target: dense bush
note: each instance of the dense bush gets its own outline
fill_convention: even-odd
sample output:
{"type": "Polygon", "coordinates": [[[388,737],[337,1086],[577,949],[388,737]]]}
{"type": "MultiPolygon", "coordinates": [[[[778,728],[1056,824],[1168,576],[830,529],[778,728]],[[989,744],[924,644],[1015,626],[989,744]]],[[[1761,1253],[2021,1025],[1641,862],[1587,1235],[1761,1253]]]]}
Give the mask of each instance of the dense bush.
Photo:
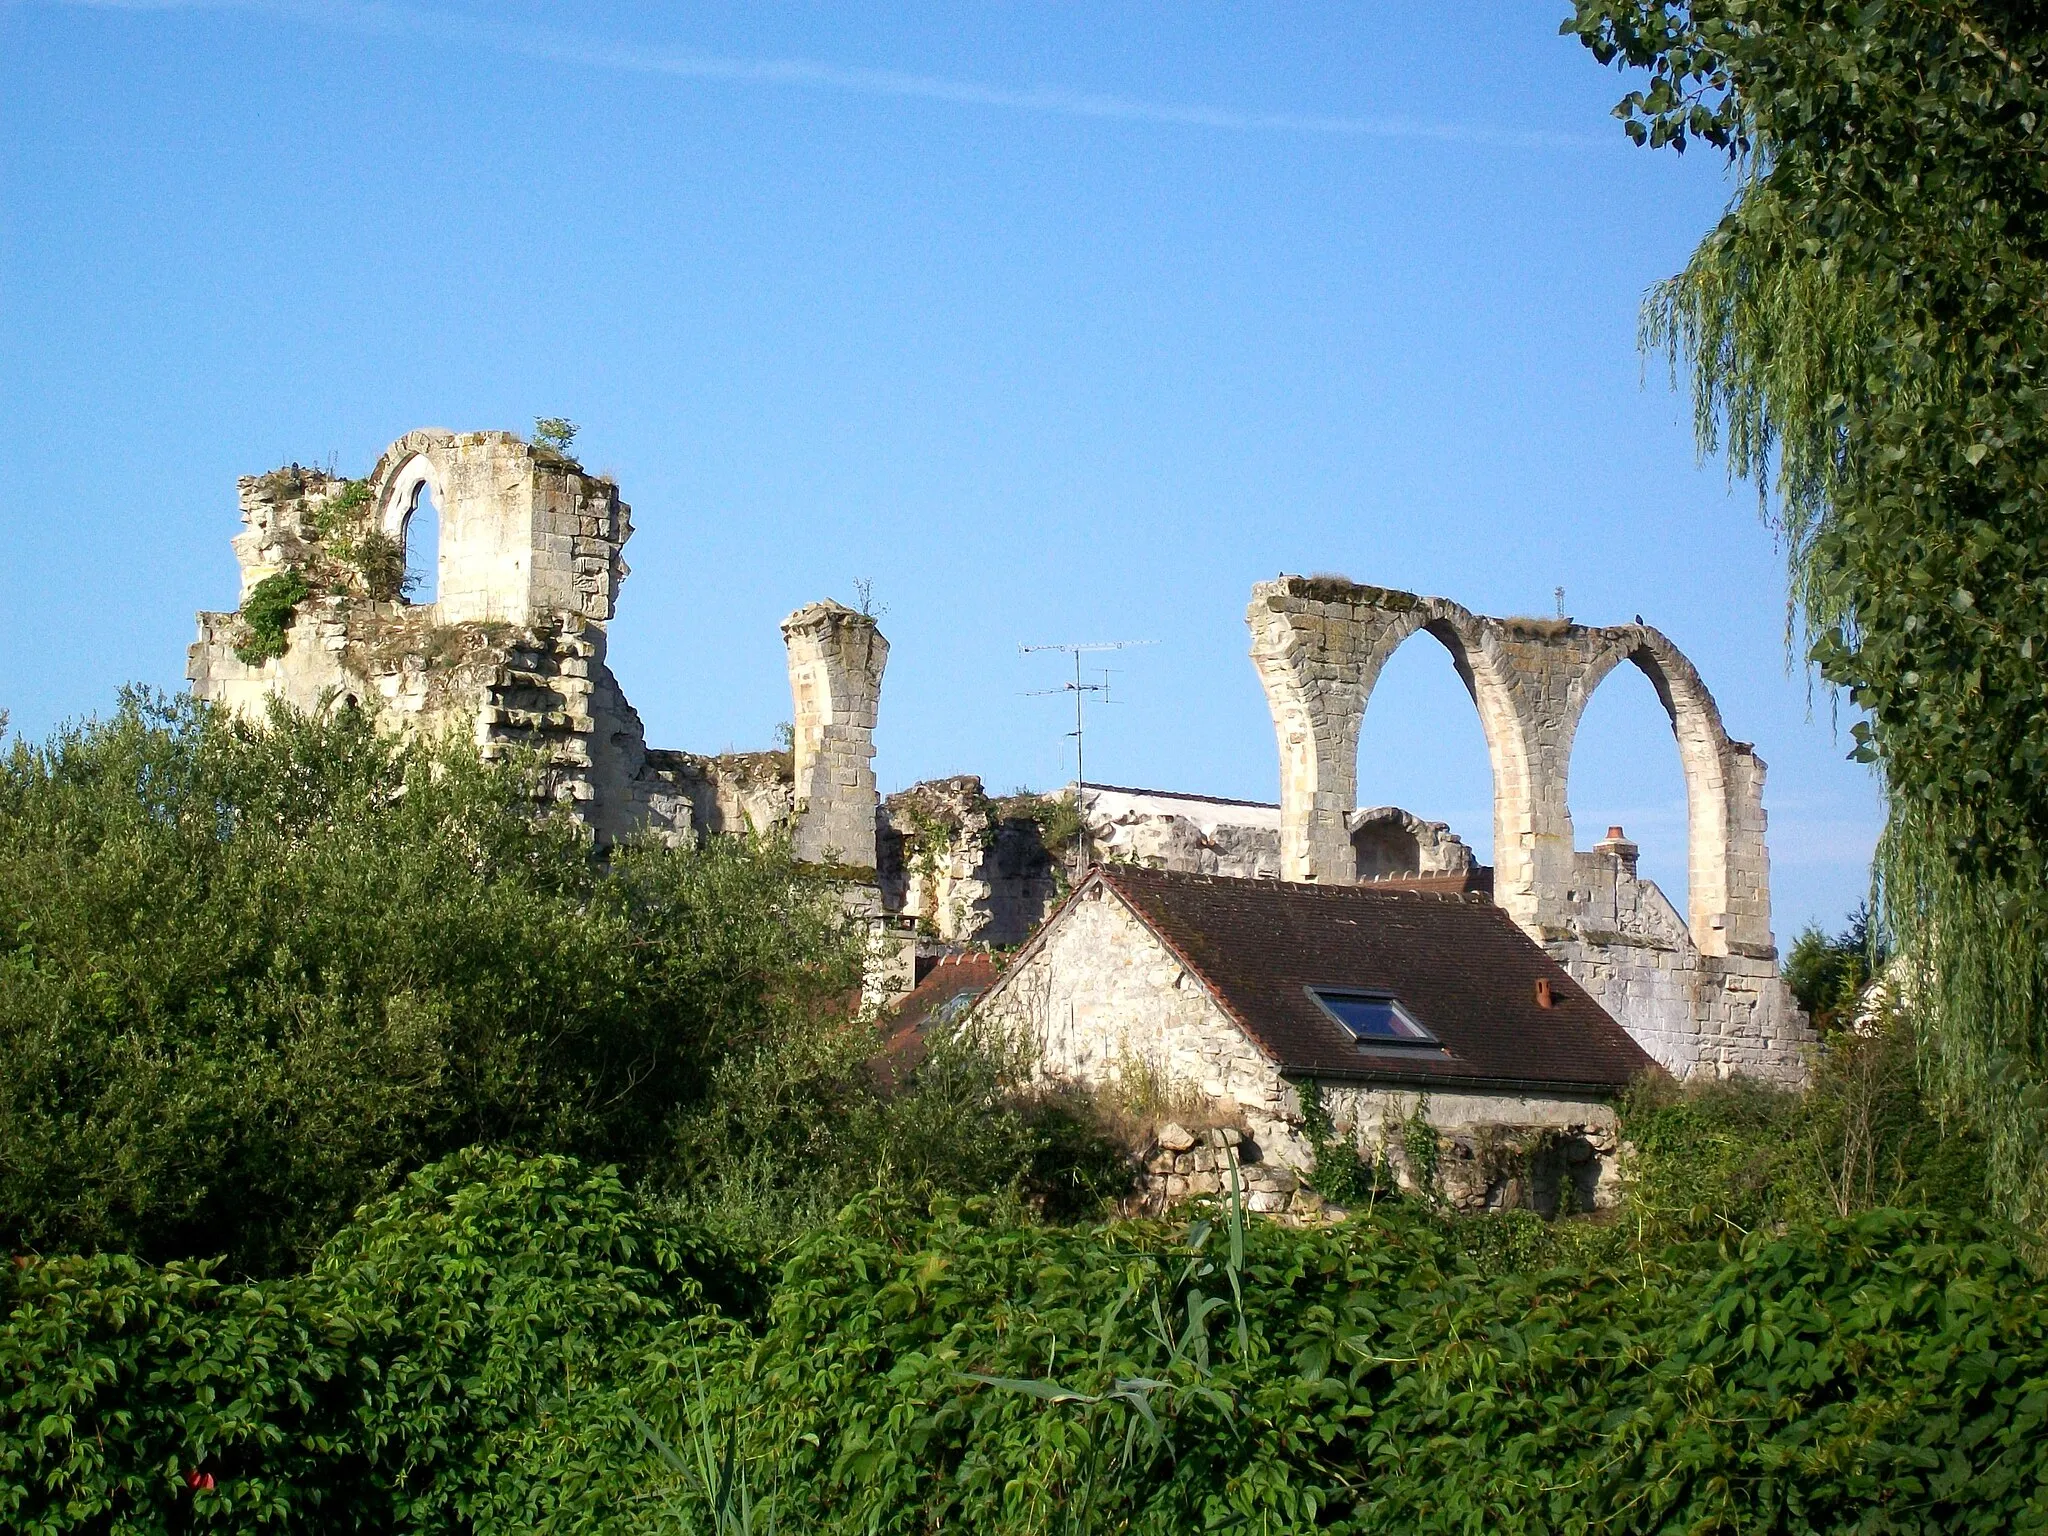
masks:
{"type": "Polygon", "coordinates": [[[701,1107],[680,1123],[672,1157],[651,1186],[663,1192],[668,1213],[717,1233],[736,1248],[763,1256],[783,1254],[796,1239],[829,1222],[847,1202],[879,1188],[967,1195],[1004,1190],[1038,1213],[1059,1219],[1090,1215],[1129,1191],[1135,1171],[1125,1149],[1105,1132],[1091,1105],[1040,1091],[1029,1083],[1028,1060],[977,1032],[935,1033],[921,1062],[904,1083],[890,1083],[876,1069],[880,1038],[871,1030],[793,1031],[729,1055],[717,1067],[701,1107]]]}
{"type": "Polygon", "coordinates": [[[1809,924],[1795,940],[1785,958],[1782,975],[1800,1008],[1808,1013],[1815,1028],[1824,1035],[1853,1024],[1874,969],[1881,971],[1888,957],[1873,928],[1868,907],[1858,907],[1842,934],[1829,935],[1816,924],[1809,924]]]}
{"type": "Polygon", "coordinates": [[[717,1322],[703,1307],[704,1279],[719,1284],[725,1264],[706,1246],[642,1222],[618,1180],[555,1157],[525,1163],[502,1154],[467,1154],[420,1176],[360,1217],[301,1278],[235,1284],[183,1265],[152,1269],[125,1255],[18,1261],[0,1280],[0,1522],[34,1536],[76,1531],[291,1530],[449,1531],[590,1530],[592,1508],[631,1513],[639,1442],[621,1392],[645,1346],[717,1322]]]}
{"type": "Polygon", "coordinates": [[[716,1526],[744,1483],[758,1529],[862,1532],[1242,1529],[1359,1532],[2030,1531],[2048,1526],[2048,1292],[1995,1236],[1968,1223],[1894,1210],[1752,1234],[1732,1248],[1639,1246],[1620,1229],[1452,1220],[1398,1205],[1332,1228],[1036,1225],[1000,1199],[913,1206],[883,1193],[860,1201],[800,1243],[752,1324],[716,1304],[732,1262],[691,1230],[658,1223],[616,1179],[561,1160],[472,1154],[417,1176],[336,1238],[304,1277],[239,1285],[119,1257],[28,1261],[0,1277],[0,1520],[40,1536],[90,1530],[662,1531],[716,1526]],[[1501,1232],[1529,1240],[1518,1263],[1503,1263],[1501,1232]]]}
{"type": "Polygon", "coordinates": [[[721,1374],[715,1415],[751,1427],[755,1488],[770,1490],[786,1527],[837,1531],[1342,1530],[1362,1532],[2041,1529],[2048,1516],[2048,1297],[2011,1251],[1972,1228],[1894,1211],[1748,1239],[1725,1265],[1708,1250],[1613,1250],[1609,1261],[1508,1269],[1472,1253],[1465,1227],[1406,1210],[1319,1231],[1254,1226],[1238,1268],[1214,1231],[1198,1256],[1162,1228],[1024,1229],[968,1208],[922,1222],[871,1214],[818,1236],[788,1268],[760,1345],[721,1374]]]}
{"type": "Polygon", "coordinates": [[[701,851],[629,846],[602,860],[577,826],[536,812],[520,773],[482,766],[465,746],[398,745],[352,709],[318,720],[281,710],[260,730],[198,705],[129,698],[111,719],[65,730],[41,748],[17,743],[0,763],[0,1237],[12,1250],[123,1249],[156,1259],[227,1254],[232,1272],[281,1272],[405,1171],[473,1142],[569,1152],[638,1169],[665,1161],[667,1139],[722,1054],[839,1016],[859,955],[830,900],[777,850],[724,839],[701,851]]]}
{"type": "Polygon", "coordinates": [[[1622,1127],[1632,1149],[1625,1165],[1629,1219],[1656,1238],[1735,1238],[1785,1222],[1849,1216],[1879,1207],[1926,1207],[1954,1215],[1978,1214],[1988,1207],[1983,1144],[1961,1127],[1944,1126],[1922,1092],[1912,1030],[1893,1017],[1864,1035],[1838,1031],[1824,1040],[1814,1056],[1809,1086],[1799,1093],[1746,1079],[1695,1080],[1681,1086],[1661,1077],[1642,1081],[1621,1105],[1622,1127]]]}

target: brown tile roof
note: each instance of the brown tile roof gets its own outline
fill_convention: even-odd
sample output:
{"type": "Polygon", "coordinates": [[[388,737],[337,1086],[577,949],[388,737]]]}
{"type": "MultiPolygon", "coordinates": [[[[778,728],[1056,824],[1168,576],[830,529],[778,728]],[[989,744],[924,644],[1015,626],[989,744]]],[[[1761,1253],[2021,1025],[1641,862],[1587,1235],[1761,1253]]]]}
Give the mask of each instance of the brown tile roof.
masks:
{"type": "Polygon", "coordinates": [[[1490,898],[1493,890],[1493,870],[1491,866],[1479,865],[1464,873],[1422,874],[1379,877],[1367,883],[1376,888],[1434,892],[1442,894],[1474,893],[1490,898]]]}
{"type": "Polygon", "coordinates": [[[886,1092],[901,1086],[923,1061],[926,1054],[925,1032],[935,1013],[957,998],[977,996],[993,985],[999,974],[995,960],[985,952],[973,951],[940,957],[929,973],[879,1023],[884,1035],[881,1051],[869,1064],[878,1084],[886,1092]]]}
{"type": "Polygon", "coordinates": [[[1181,874],[1120,865],[1101,868],[1093,876],[1125,900],[1280,1067],[1292,1073],[1467,1087],[1618,1090],[1657,1066],[1600,1005],[1497,907],[1482,896],[1421,891],[1381,883],[1333,886],[1181,874]],[[1442,1043],[1443,1052],[1362,1047],[1311,999],[1310,986],[1391,992],[1442,1043]],[[1554,1007],[1539,1007],[1537,979],[1548,979],[1554,1007]]]}

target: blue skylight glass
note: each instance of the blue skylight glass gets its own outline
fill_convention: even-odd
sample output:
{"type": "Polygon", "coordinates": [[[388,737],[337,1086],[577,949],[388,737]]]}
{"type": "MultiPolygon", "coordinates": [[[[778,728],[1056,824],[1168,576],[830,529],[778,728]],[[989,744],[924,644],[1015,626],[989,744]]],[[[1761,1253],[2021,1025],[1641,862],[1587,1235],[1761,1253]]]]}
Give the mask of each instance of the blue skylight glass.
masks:
{"type": "Polygon", "coordinates": [[[1395,998],[1389,995],[1320,988],[1310,988],[1311,996],[1359,1042],[1374,1045],[1436,1045],[1437,1039],[1410,1015],[1395,998]]]}

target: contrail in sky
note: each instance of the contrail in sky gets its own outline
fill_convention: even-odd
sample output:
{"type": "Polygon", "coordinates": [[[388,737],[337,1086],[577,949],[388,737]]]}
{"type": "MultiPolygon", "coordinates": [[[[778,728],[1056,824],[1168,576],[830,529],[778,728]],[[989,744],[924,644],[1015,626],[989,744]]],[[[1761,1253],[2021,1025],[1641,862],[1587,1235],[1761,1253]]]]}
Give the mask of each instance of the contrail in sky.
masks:
{"type": "Polygon", "coordinates": [[[1413,139],[1513,148],[1578,149],[1604,146],[1603,138],[1394,117],[1379,118],[1258,111],[1156,102],[1048,86],[1007,87],[919,74],[801,59],[745,59],[589,38],[558,31],[370,0],[54,0],[70,8],[140,12],[243,11],[359,34],[427,37],[552,63],[677,79],[805,88],[1063,116],[1235,131],[1330,137],[1413,139]]]}

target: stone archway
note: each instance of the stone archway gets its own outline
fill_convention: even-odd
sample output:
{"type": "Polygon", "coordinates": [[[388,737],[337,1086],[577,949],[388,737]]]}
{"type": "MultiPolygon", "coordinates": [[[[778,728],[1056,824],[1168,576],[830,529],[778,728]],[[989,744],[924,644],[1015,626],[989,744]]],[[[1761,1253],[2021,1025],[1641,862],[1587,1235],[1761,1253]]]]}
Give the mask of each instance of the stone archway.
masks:
{"type": "Polygon", "coordinates": [[[1281,878],[1350,882],[1358,870],[1349,821],[1357,799],[1357,745],[1370,695],[1390,657],[1423,630],[1444,647],[1478,711],[1494,781],[1496,859],[1521,860],[1519,829],[1507,838],[1500,808],[1526,806],[1535,800],[1533,743],[1515,699],[1515,682],[1483,621],[1455,603],[1327,578],[1286,577],[1256,586],[1247,618],[1252,631],[1252,656],[1265,688],[1280,748],[1282,788],[1281,878]]]}
{"type": "MultiPolygon", "coordinates": [[[[379,500],[378,527],[397,548],[399,560],[410,576],[416,567],[415,547],[421,513],[439,523],[446,504],[443,477],[430,454],[418,451],[395,468],[379,500]]],[[[437,526],[432,550],[435,566],[425,603],[432,604],[441,591],[441,528],[437,526]]]]}
{"type": "Polygon", "coordinates": [[[1422,629],[1446,647],[1479,712],[1494,775],[1494,897],[1519,923],[1540,937],[1569,927],[1583,889],[1568,798],[1569,768],[1577,728],[1591,693],[1616,666],[1630,661],[1647,675],[1672,721],[1687,785],[1691,869],[1687,927],[1702,954],[1770,956],[1768,864],[1761,799],[1763,765],[1748,745],[1729,740],[1713,699],[1693,666],[1665,636],[1647,625],[1581,626],[1567,620],[1485,618],[1443,599],[1323,578],[1285,577],[1256,586],[1248,614],[1254,659],[1275,721],[1281,756],[1282,878],[1331,881],[1356,879],[1357,855],[1344,833],[1357,789],[1357,742],[1371,692],[1390,655],[1422,629]]]}

